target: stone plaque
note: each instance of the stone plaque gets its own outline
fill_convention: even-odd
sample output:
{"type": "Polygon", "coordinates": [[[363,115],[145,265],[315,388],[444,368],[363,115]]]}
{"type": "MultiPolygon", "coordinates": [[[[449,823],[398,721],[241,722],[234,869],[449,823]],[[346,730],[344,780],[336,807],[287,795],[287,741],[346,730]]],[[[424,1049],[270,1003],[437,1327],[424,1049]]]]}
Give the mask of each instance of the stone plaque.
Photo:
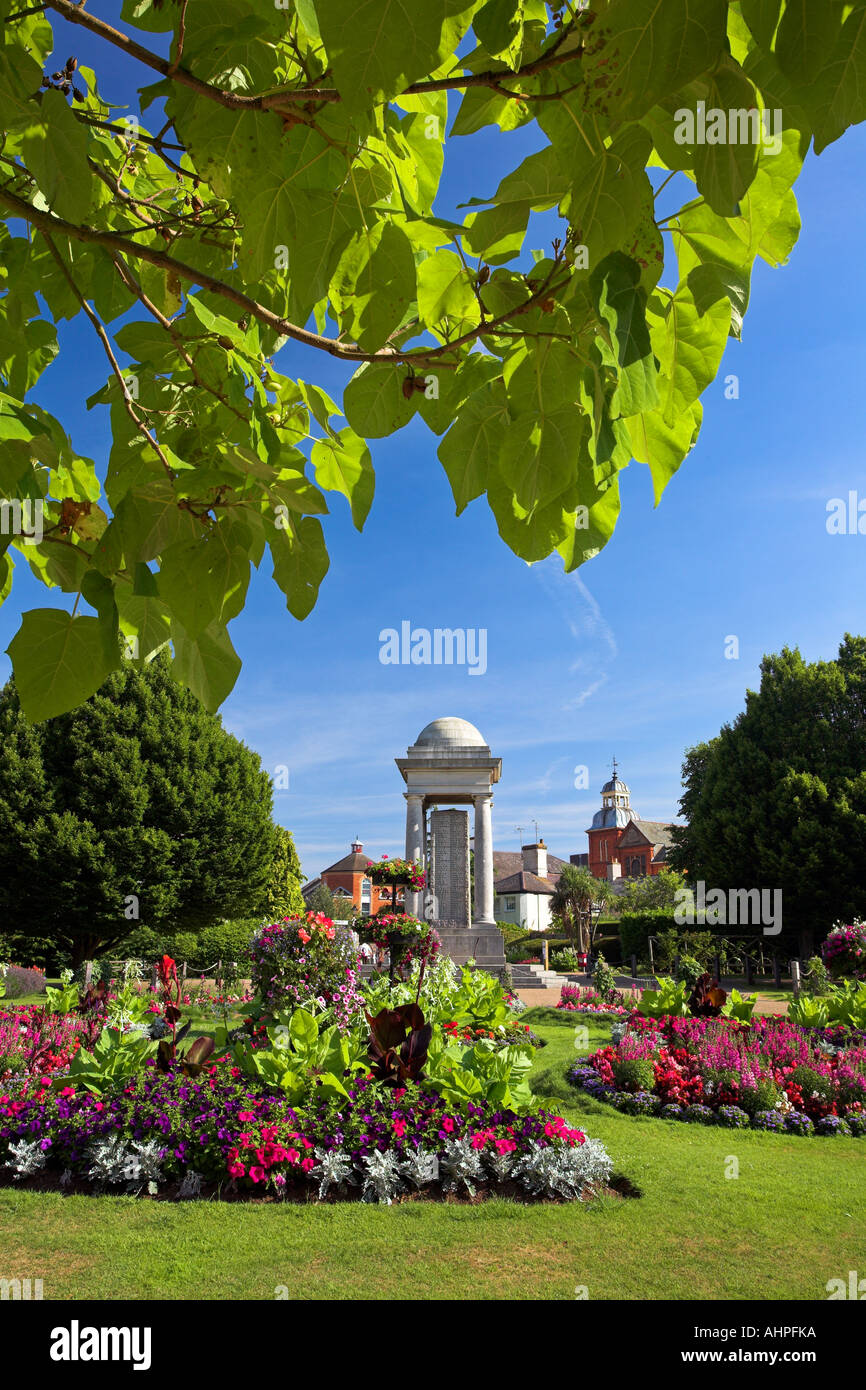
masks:
{"type": "Polygon", "coordinates": [[[461,927],[468,926],[470,922],[469,814],[465,810],[435,810],[431,814],[431,884],[436,906],[436,918],[461,927]]]}

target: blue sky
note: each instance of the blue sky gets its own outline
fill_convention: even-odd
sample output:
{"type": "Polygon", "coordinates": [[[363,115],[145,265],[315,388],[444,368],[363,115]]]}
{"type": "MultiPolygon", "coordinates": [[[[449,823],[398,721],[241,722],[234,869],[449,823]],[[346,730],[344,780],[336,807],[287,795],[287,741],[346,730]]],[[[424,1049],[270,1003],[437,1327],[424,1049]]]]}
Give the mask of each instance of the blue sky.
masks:
{"type": "MultiPolygon", "coordinates": [[[[860,127],[807,164],[797,188],[804,229],[788,266],[774,271],[758,262],[742,344],[730,342],[719,379],[704,396],[704,424],[697,446],[654,510],[649,471],[634,463],[621,476],[622,514],[613,538],[601,555],[568,577],[557,559],[530,568],[504,547],[484,498],[456,519],[449,484],[436,457],[437,439],[419,422],[372,447],[378,487],[364,534],[354,532],[345,501],[335,495],[324,525],[332,563],[313,614],[301,625],[288,614],[265,562],[251,585],[247,608],[229,629],[244,668],[223,712],[226,725],[259,753],[266,768],[289,767],[289,789],[275,795],[276,818],[294,832],[306,876],[311,877],[345,852],[356,833],[376,856],[403,849],[403,783],[393,761],[432,718],[455,714],[476,723],[504,765],[494,804],[495,848],[514,850],[536,820],[551,850],[562,857],[587,848],[585,833],[615,753],[640,815],[664,820],[676,817],[683,750],[737,715],[764,653],[797,644],[808,660],[832,658],[845,631],[863,632],[865,536],[826,534],[826,503],[855,489],[866,499],[863,441],[866,418],[862,324],[866,307],[866,132],[860,127]],[[465,667],[382,665],[379,632],[409,619],[414,627],[486,628],[487,672],[473,677],[465,667]],[[739,376],[740,399],[725,400],[723,377],[739,376]],[[589,767],[589,791],[573,786],[576,766],[589,767]],[[739,638],[739,660],[725,660],[725,638],[739,638]]],[[[80,451],[101,461],[109,450],[107,411],[85,409],[84,400],[106,380],[107,366],[91,330],[78,321],[61,332],[61,353],[33,395],[61,419],[80,451]]],[[[499,174],[534,146],[531,134],[448,141],[441,210],[495,188],[499,174]]],[[[130,65],[78,30],[57,45],[98,70],[102,92],[119,102],[130,65]]],[[[63,602],[17,564],[13,594],[0,611],[0,651],[9,645],[23,609],[63,602]]],[[[283,371],[321,382],[338,400],[348,375],[340,364],[289,345],[278,360],[283,371]]],[[[119,6],[95,3],[93,12],[115,21],[119,6]]],[[[11,669],[1,655],[0,679],[11,669]]]]}

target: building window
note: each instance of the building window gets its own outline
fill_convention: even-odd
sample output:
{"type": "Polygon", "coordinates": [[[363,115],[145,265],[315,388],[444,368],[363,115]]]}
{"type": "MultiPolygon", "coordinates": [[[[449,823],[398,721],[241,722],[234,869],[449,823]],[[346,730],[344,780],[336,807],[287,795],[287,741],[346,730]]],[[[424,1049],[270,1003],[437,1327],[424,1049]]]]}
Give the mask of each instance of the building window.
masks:
{"type": "Polygon", "coordinates": [[[516,897],[506,897],[505,902],[505,910],[509,912],[514,912],[516,909],[516,897]]]}
{"type": "Polygon", "coordinates": [[[363,879],[361,887],[361,910],[368,914],[371,906],[372,888],[372,882],[368,879],[363,879]]]}

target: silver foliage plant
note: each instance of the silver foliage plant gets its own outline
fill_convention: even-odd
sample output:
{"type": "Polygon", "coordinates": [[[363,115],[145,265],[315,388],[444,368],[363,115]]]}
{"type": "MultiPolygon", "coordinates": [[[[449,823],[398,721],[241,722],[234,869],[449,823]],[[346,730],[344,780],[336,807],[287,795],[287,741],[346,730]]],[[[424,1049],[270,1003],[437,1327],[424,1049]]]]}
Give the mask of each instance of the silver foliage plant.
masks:
{"type": "Polygon", "coordinates": [[[352,1159],[343,1151],[338,1149],[328,1151],[321,1148],[316,1148],[315,1154],[320,1170],[315,1174],[319,1179],[318,1196],[320,1200],[324,1198],[330,1185],[338,1186],[345,1181],[354,1182],[352,1159]]]}
{"type": "Polygon", "coordinates": [[[588,1139],[583,1144],[573,1147],[550,1146],[546,1148],[537,1148],[513,1163],[512,1174],[530,1194],[545,1197],[561,1196],[570,1199],[578,1199],[585,1188],[608,1181],[612,1171],[612,1161],[600,1141],[588,1139]]]}
{"type": "Polygon", "coordinates": [[[88,1175],[97,1186],[125,1184],[131,1189],[147,1186],[149,1192],[153,1193],[162,1178],[161,1157],[161,1146],[155,1141],[138,1142],[132,1141],[128,1143],[118,1134],[93,1141],[87,1152],[88,1175]]]}
{"type": "Polygon", "coordinates": [[[16,1180],[33,1176],[45,1166],[47,1154],[41,1147],[39,1141],[29,1142],[22,1139],[9,1145],[9,1157],[2,1166],[11,1169],[16,1180]]]}
{"type": "Polygon", "coordinates": [[[485,1174],[481,1153],[472,1147],[471,1139],[465,1137],[454,1140],[446,1140],[444,1150],[440,1157],[441,1166],[449,1178],[444,1184],[446,1190],[456,1191],[463,1187],[474,1197],[476,1191],[475,1182],[484,1182],[485,1174]]]}
{"type": "Polygon", "coordinates": [[[383,1152],[376,1150],[362,1160],[363,1181],[362,1199],[366,1201],[377,1200],[381,1203],[390,1205],[394,1197],[399,1191],[402,1185],[399,1162],[395,1153],[389,1150],[383,1152]]]}

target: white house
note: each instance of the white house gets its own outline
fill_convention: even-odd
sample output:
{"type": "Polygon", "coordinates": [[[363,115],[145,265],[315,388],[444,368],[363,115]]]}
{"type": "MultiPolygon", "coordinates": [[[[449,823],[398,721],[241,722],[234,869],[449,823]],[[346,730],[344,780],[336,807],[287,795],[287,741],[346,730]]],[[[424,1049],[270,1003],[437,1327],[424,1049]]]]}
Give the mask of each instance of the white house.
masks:
{"type": "Polygon", "coordinates": [[[566,862],[549,854],[545,842],[541,840],[534,844],[523,846],[519,855],[515,852],[494,851],[494,912],[497,921],[513,923],[532,931],[545,931],[551,923],[550,901],[566,862]]]}

